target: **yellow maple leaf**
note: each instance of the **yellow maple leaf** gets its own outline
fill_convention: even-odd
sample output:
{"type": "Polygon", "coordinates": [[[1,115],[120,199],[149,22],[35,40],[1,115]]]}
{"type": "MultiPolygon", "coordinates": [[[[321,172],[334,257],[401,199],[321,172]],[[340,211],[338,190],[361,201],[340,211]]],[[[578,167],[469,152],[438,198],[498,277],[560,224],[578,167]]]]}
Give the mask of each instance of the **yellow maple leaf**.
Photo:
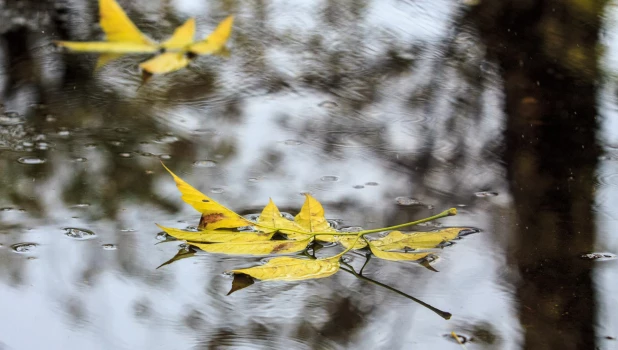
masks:
{"type": "Polygon", "coordinates": [[[248,268],[232,270],[234,274],[245,274],[260,280],[299,281],[298,280],[314,279],[328,277],[336,273],[340,269],[339,257],[334,258],[311,260],[288,257],[279,257],[269,260],[265,265],[248,268]]]}
{"type": "Polygon", "coordinates": [[[292,240],[273,240],[265,241],[243,242],[232,242],[205,244],[200,244],[190,243],[193,245],[207,252],[214,253],[219,253],[231,255],[263,255],[278,254],[295,253],[304,250],[310,242],[310,239],[296,241],[292,240]]]}
{"type": "Polygon", "coordinates": [[[252,225],[253,223],[208,197],[187,183],[176,175],[162,163],[164,167],[173,177],[184,201],[203,215],[200,220],[199,229],[212,230],[220,228],[235,228],[252,225]]]}
{"type": "Polygon", "coordinates": [[[161,229],[174,238],[191,242],[202,243],[240,242],[246,242],[265,241],[270,240],[274,233],[274,231],[270,233],[247,232],[239,231],[215,230],[186,231],[181,229],[165,227],[160,225],[156,225],[161,229]]]}

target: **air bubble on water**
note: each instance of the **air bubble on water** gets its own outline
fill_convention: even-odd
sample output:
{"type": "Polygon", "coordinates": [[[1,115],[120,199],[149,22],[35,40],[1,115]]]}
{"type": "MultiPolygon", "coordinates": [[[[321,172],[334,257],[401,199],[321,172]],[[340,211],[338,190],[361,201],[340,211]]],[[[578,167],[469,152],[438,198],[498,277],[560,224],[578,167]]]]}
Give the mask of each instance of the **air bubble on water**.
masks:
{"type": "Polygon", "coordinates": [[[291,214],[287,212],[281,212],[282,217],[286,219],[291,220],[293,221],[294,219],[294,215],[291,214]]]}
{"type": "Polygon", "coordinates": [[[136,230],[137,229],[129,228],[126,228],[124,229],[119,230],[122,232],[135,232],[136,230]]]}
{"type": "Polygon", "coordinates": [[[190,245],[186,243],[182,243],[178,245],[178,248],[181,249],[188,250],[190,247],[190,245]]]}
{"type": "Polygon", "coordinates": [[[33,165],[44,164],[46,161],[47,160],[43,158],[31,157],[22,157],[17,160],[17,161],[22,164],[33,165]]]}
{"type": "Polygon", "coordinates": [[[338,107],[338,105],[336,102],[330,101],[324,101],[318,104],[319,108],[320,107],[331,109],[338,107]]]}
{"type": "Polygon", "coordinates": [[[225,271],[221,273],[221,276],[224,277],[229,278],[233,276],[235,274],[231,271],[225,271]]]}
{"type": "Polygon", "coordinates": [[[288,140],[284,141],[285,146],[286,145],[295,146],[301,145],[303,142],[301,141],[293,140],[288,140]]]}
{"type": "Polygon", "coordinates": [[[341,260],[345,263],[346,263],[350,264],[349,263],[353,262],[354,259],[352,257],[345,255],[344,255],[341,260]]]}
{"type": "Polygon", "coordinates": [[[198,227],[194,226],[187,226],[185,229],[185,230],[193,232],[197,232],[199,231],[198,227]]]}
{"type": "Polygon", "coordinates": [[[116,250],[117,248],[118,247],[114,244],[103,244],[102,247],[102,249],[107,250],[116,250]]]}
{"type": "Polygon", "coordinates": [[[70,131],[67,129],[60,129],[57,133],[58,136],[66,137],[70,135],[70,131]]]}
{"type": "Polygon", "coordinates": [[[86,162],[87,160],[87,158],[83,157],[76,157],[72,158],[72,161],[75,162],[86,162]]]}
{"type": "Polygon", "coordinates": [[[395,202],[399,205],[403,206],[407,206],[418,205],[422,204],[420,201],[414,198],[401,196],[395,198],[395,202]]]}
{"type": "Polygon", "coordinates": [[[85,240],[94,238],[96,235],[95,233],[91,231],[86,229],[76,228],[64,228],[65,232],[65,236],[78,240],[85,240]]]}
{"type": "Polygon", "coordinates": [[[14,252],[21,253],[27,253],[32,251],[37,247],[37,243],[25,243],[27,242],[14,244],[10,247],[14,252]]]}
{"type": "Polygon", "coordinates": [[[127,152],[122,152],[124,153],[119,153],[118,155],[123,158],[131,158],[132,156],[132,154],[127,152]]]}
{"type": "Polygon", "coordinates": [[[108,142],[110,145],[118,147],[123,145],[123,142],[118,140],[113,140],[108,142]]]}
{"type": "Polygon", "coordinates": [[[356,185],[352,187],[355,189],[362,189],[366,187],[362,185],[361,185],[356,185]]]}
{"type": "Polygon", "coordinates": [[[168,234],[165,232],[163,231],[158,233],[157,234],[155,238],[158,240],[163,241],[169,238],[168,234]]]}
{"type": "Polygon", "coordinates": [[[597,261],[601,261],[614,260],[618,258],[616,254],[610,253],[602,252],[600,253],[589,253],[580,255],[580,258],[586,260],[597,261]]]}
{"type": "Polygon", "coordinates": [[[247,214],[243,216],[248,220],[253,221],[257,221],[260,215],[259,213],[250,213],[252,214],[247,214]]]}
{"type": "Polygon", "coordinates": [[[75,208],[85,208],[90,206],[90,204],[88,203],[80,203],[76,204],[70,207],[75,208]]]}
{"type": "Polygon", "coordinates": [[[27,141],[23,141],[22,144],[22,146],[27,147],[31,147],[35,144],[33,142],[27,141]]]}
{"type": "Polygon", "coordinates": [[[22,116],[15,112],[6,112],[2,114],[0,114],[0,125],[5,126],[10,126],[25,123],[26,119],[22,116]]]}
{"type": "Polygon", "coordinates": [[[358,232],[363,230],[363,228],[358,226],[350,226],[348,227],[344,227],[340,228],[340,231],[343,232],[358,232]]]}
{"type": "Polygon", "coordinates": [[[211,192],[214,193],[218,194],[223,193],[226,191],[222,188],[218,187],[213,187],[215,188],[211,188],[211,192]]]}
{"type": "Polygon", "coordinates": [[[36,148],[39,150],[47,150],[49,147],[50,146],[49,143],[45,142],[37,142],[36,144],[36,148]]]}
{"type": "Polygon", "coordinates": [[[367,182],[366,181],[365,186],[377,186],[380,185],[376,182],[367,182]]]}
{"type": "Polygon", "coordinates": [[[179,141],[179,138],[173,135],[161,135],[154,140],[155,143],[165,143],[163,144],[173,143],[179,141]]]}
{"type": "Polygon", "coordinates": [[[172,156],[168,154],[161,154],[157,157],[159,157],[159,159],[163,160],[167,160],[172,158],[172,156]]]}
{"type": "Polygon", "coordinates": [[[337,176],[332,175],[328,175],[326,176],[322,176],[320,180],[326,182],[334,182],[339,181],[339,177],[337,176]]]}
{"type": "Polygon", "coordinates": [[[479,191],[481,192],[476,192],[474,195],[481,198],[484,197],[491,197],[498,196],[498,192],[488,191],[479,191]]]}
{"type": "Polygon", "coordinates": [[[248,182],[258,182],[259,180],[258,178],[252,177],[248,179],[248,182]]]}
{"type": "Polygon", "coordinates": [[[202,168],[210,168],[215,167],[217,166],[217,162],[212,160],[198,160],[193,163],[194,168],[195,167],[202,168]]]}

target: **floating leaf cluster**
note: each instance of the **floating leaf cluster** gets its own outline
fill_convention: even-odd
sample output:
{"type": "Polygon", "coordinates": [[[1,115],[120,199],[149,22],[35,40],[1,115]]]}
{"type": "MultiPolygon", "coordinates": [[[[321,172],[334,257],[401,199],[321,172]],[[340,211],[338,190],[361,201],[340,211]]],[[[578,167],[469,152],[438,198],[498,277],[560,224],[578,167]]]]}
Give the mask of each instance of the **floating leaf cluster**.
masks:
{"type": "MultiPolygon", "coordinates": [[[[340,232],[333,228],[326,219],[322,205],[311,194],[305,194],[305,201],[299,213],[291,220],[284,217],[271,199],[256,221],[249,220],[213,200],[184,181],[163,165],[172,176],[181,194],[183,200],[202,214],[196,232],[174,228],[158,226],[170,236],[188,242],[189,248],[182,250],[163,266],[180,259],[194,256],[196,248],[206,252],[233,255],[276,255],[302,253],[295,256],[284,256],[272,258],[262,265],[232,270],[234,280],[231,292],[252,285],[255,279],[265,281],[295,281],[329,277],[342,269],[341,264],[349,266],[341,259],[344,254],[352,250],[368,250],[367,255],[391,261],[414,261],[419,262],[433,270],[428,262],[435,252],[435,248],[442,247],[453,240],[478,230],[461,227],[453,227],[427,232],[404,233],[396,229],[456,214],[456,210],[452,208],[437,215],[417,221],[384,228],[354,232],[340,232]],[[320,242],[336,243],[343,246],[343,251],[338,254],[324,258],[315,258],[315,250],[320,246],[320,242]],[[380,232],[390,232],[384,236],[373,238],[367,235],[380,232]],[[313,255],[307,253],[313,251],[313,255]]],[[[354,270],[343,269],[360,277],[354,270]]]]}

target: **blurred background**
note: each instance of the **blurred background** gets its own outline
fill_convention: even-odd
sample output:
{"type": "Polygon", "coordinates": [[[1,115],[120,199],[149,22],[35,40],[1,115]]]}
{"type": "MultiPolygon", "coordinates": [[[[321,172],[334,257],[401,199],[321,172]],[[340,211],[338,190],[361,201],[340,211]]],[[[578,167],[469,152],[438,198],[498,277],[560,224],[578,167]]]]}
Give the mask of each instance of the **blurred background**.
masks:
{"type": "MultiPolygon", "coordinates": [[[[455,330],[468,349],[618,349],[618,239],[616,225],[618,218],[618,2],[601,0],[150,0],[118,1],[138,27],[153,39],[162,40],[190,16],[196,17],[199,38],[207,35],[226,15],[235,14],[230,58],[200,57],[187,68],[142,84],[137,64],[148,56],[126,56],[95,71],[96,55],[65,54],[53,47],[52,40],[102,40],[96,0],[0,0],[0,349],[414,349],[419,348],[462,349],[449,333],[455,330]],[[258,213],[271,197],[282,210],[295,214],[303,202],[302,192],[310,192],[325,206],[327,218],[341,226],[380,227],[411,221],[456,206],[460,213],[432,225],[476,227],[483,230],[441,251],[433,272],[413,263],[371,261],[365,274],[454,314],[449,322],[396,294],[341,273],[327,279],[290,283],[259,283],[226,297],[232,280],[223,271],[255,265],[263,259],[205,254],[154,269],[177,253],[181,242],[162,242],[155,223],[183,228],[196,225],[200,216],[181,201],[171,177],[161,168],[160,161],[207,195],[242,214],[258,213]]],[[[351,254],[352,264],[360,268],[365,259],[351,254]]]]}

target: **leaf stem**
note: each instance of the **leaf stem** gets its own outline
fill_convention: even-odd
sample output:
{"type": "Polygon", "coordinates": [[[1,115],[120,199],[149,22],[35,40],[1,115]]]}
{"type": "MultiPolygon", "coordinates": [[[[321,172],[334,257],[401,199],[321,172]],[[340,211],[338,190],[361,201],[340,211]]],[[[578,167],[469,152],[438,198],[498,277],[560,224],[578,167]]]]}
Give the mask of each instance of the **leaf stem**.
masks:
{"type": "Polygon", "coordinates": [[[422,301],[399,290],[377,281],[359,274],[349,265],[347,263],[341,262],[350,268],[349,270],[345,268],[341,267],[339,268],[342,270],[352,274],[356,277],[360,279],[374,284],[387,289],[411,300],[427,308],[440,316],[446,320],[448,320],[452,317],[451,313],[440,310],[422,301]]]}
{"type": "Polygon", "coordinates": [[[447,210],[433,216],[415,221],[407,223],[391,226],[388,227],[361,231],[357,233],[363,236],[367,234],[381,232],[386,231],[390,231],[409,226],[415,225],[426,222],[449,216],[453,216],[457,214],[456,208],[451,208],[447,210]]]}
{"type": "Polygon", "coordinates": [[[415,221],[397,225],[381,228],[356,232],[309,232],[291,229],[283,228],[276,228],[264,225],[258,223],[254,223],[253,227],[254,226],[260,227],[278,232],[284,233],[289,232],[300,234],[309,235],[313,237],[320,235],[340,236],[353,235],[363,236],[367,234],[393,230],[426,222],[431,221],[445,217],[449,216],[453,216],[457,214],[456,208],[451,208],[433,216],[415,221]]]}

